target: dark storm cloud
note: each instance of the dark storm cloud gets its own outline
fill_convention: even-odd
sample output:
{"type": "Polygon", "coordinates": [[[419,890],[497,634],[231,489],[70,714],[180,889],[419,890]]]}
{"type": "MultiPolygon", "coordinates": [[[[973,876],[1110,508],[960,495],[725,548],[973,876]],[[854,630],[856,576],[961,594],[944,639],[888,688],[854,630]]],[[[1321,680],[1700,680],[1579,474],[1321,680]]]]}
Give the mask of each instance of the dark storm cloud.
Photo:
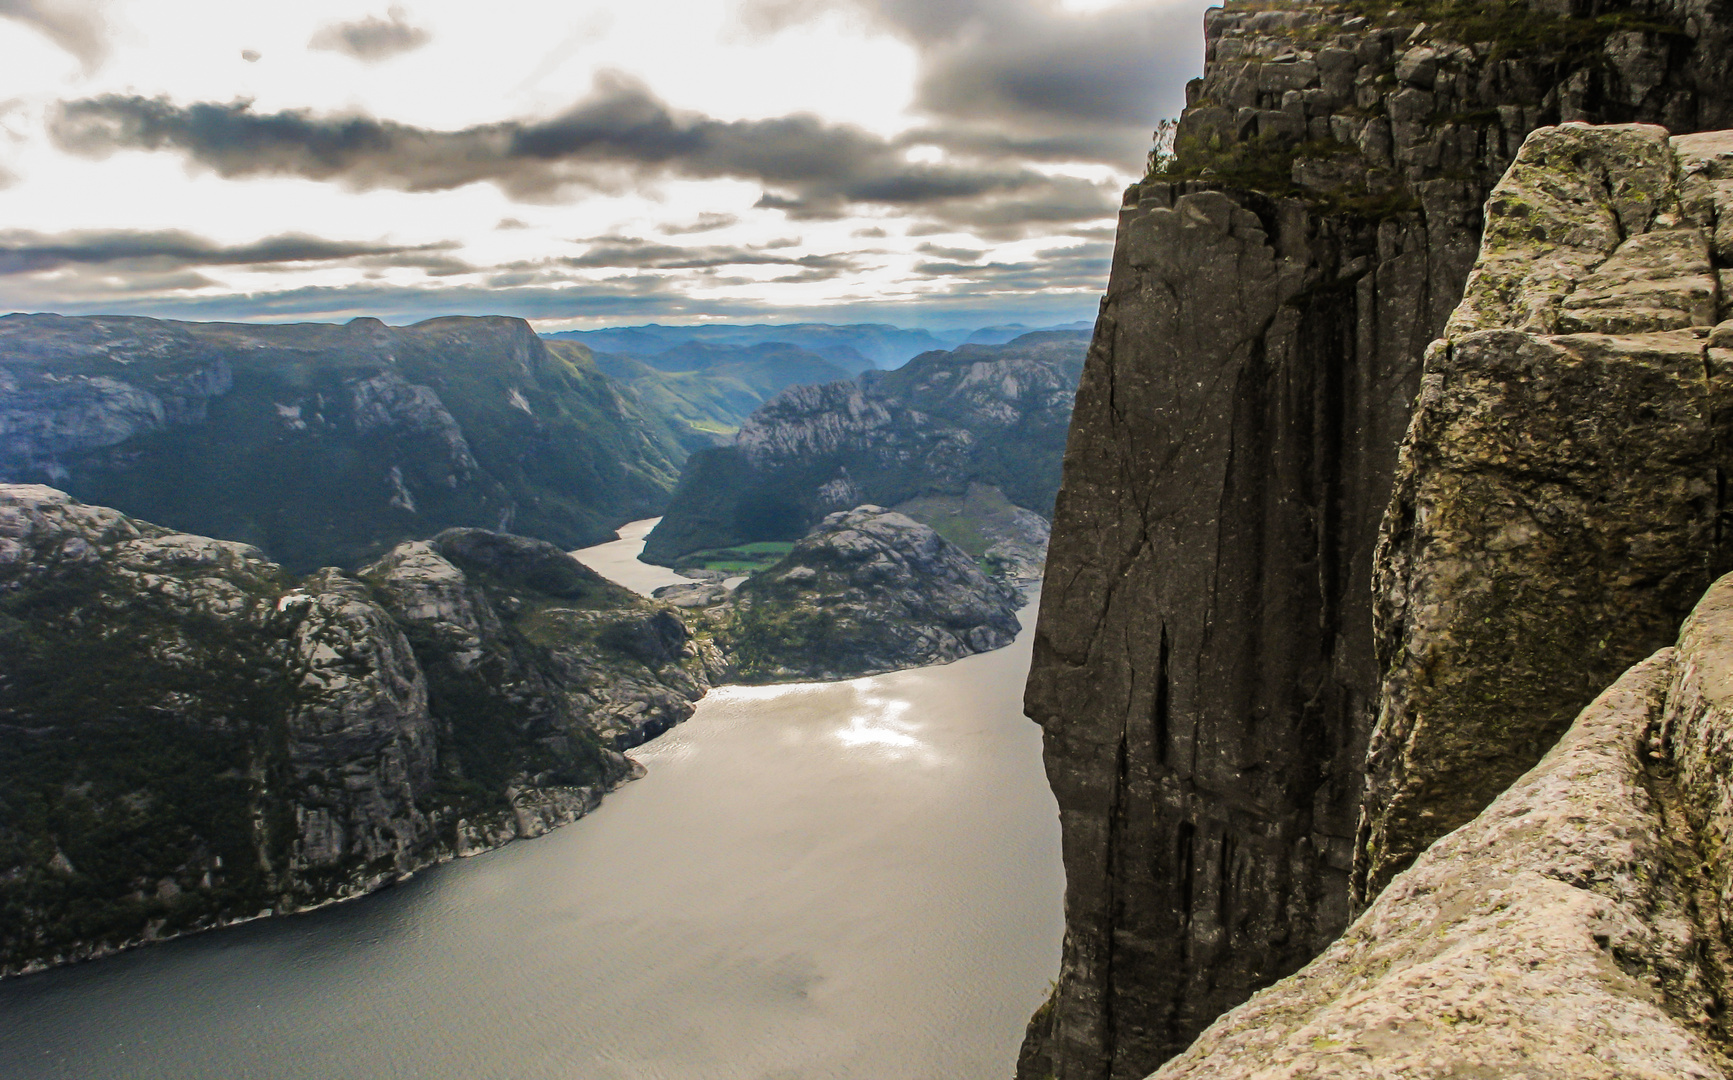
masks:
{"type": "Polygon", "coordinates": [[[330,24],[320,28],[308,43],[311,49],[340,52],[366,62],[377,61],[417,49],[432,39],[429,32],[408,23],[402,9],[393,6],[385,20],[372,16],[348,22],[330,24]]]}
{"type": "Polygon", "coordinates": [[[986,253],[982,250],[940,246],[930,243],[923,243],[916,248],[917,252],[943,259],[962,260],[977,260],[986,253]]]}
{"type": "Polygon", "coordinates": [[[22,230],[0,230],[0,275],[12,276],[53,270],[70,265],[136,267],[159,273],[169,268],[304,263],[356,259],[362,257],[413,260],[392,265],[424,265],[451,245],[406,246],[334,241],[297,234],[281,235],[242,245],[220,245],[185,231],[81,231],[51,235],[22,230]]]}
{"type": "Polygon", "coordinates": [[[365,116],[322,116],[303,109],[258,114],[247,101],[178,105],[165,99],[112,94],[60,104],[50,123],[51,134],[63,148],[95,157],[126,148],[178,152],[226,177],[285,175],[340,182],[357,189],[445,190],[485,180],[520,198],[553,198],[568,186],[615,191],[648,177],[733,178],[758,181],[766,190],[758,206],[783,210],[797,218],[840,218],[855,204],[926,208],[939,216],[1013,196],[1038,205],[1072,204],[1085,217],[1111,211],[1111,200],[1099,199],[1085,210],[1077,207],[1073,181],[1055,180],[1013,162],[964,166],[910,163],[899,145],[858,127],[828,123],[810,114],[730,122],[673,110],[637,82],[616,74],[602,77],[590,96],[562,115],[546,121],[507,121],[452,131],[431,130],[365,116]]]}
{"type": "Polygon", "coordinates": [[[1055,0],[750,0],[742,7],[742,26],[766,34],[840,9],[858,14],[914,45],[920,57],[916,107],[938,121],[913,139],[953,149],[1011,159],[1038,160],[1089,159],[1130,169],[1138,166],[1155,120],[1179,113],[1185,79],[1201,69],[1203,0],[1145,0],[1088,12],[1068,12],[1055,0]]]}
{"type": "Polygon", "coordinates": [[[107,56],[108,48],[106,30],[101,16],[95,5],[87,0],[0,0],[0,17],[9,18],[33,27],[80,60],[87,71],[94,71],[107,56]]]}

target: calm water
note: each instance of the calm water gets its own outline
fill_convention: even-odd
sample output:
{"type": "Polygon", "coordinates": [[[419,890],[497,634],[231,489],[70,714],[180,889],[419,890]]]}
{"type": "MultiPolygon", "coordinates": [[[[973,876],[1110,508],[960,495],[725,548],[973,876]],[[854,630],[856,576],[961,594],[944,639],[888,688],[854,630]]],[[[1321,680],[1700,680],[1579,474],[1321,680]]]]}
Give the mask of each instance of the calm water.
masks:
{"type": "MultiPolygon", "coordinates": [[[[1018,708],[1029,652],[1027,630],[1013,647],[946,666],[833,684],[717,690],[690,721],[636,752],[651,774],[612,795],[596,814],[550,835],[436,869],[370,898],[298,917],[267,920],[0,984],[0,1078],[32,1078],[333,1078],[781,1080],[1003,1080],[1010,1075],[1023,1025],[1057,969],[1063,887],[1055,806],[1041,772],[1038,732],[1018,708]]],[[[634,588],[667,582],[633,579],[595,548],[584,559],[634,588]]]]}

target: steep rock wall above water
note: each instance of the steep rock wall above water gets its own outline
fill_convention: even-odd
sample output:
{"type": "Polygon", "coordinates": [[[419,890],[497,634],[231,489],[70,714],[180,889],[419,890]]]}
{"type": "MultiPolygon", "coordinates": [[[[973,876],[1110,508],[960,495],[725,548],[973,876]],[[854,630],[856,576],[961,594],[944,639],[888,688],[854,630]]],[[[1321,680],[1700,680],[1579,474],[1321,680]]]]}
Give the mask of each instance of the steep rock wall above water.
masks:
{"type": "Polygon", "coordinates": [[[1679,131],[1728,125],[1733,99],[1727,24],[1710,8],[1604,5],[1568,13],[1528,6],[1312,5],[1234,4],[1206,15],[1206,75],[1190,87],[1174,160],[1126,194],[1112,274],[1073,415],[1026,704],[1045,732],[1047,769],[1061,808],[1068,885],[1066,949],[1055,995],[1033,1020],[1018,1072],[1026,1080],[1131,1080],[1185,1047],[1217,1015],[1313,958],[1346,926],[1365,755],[1381,679],[1373,644],[1372,555],[1427,344],[1440,334],[1463,292],[1480,241],[1482,204],[1532,128],[1562,121],[1662,120],[1679,131]]]}
{"type": "Polygon", "coordinates": [[[582,816],[635,769],[619,752],[689,716],[721,662],[676,616],[606,581],[549,543],[475,530],[454,530],[397,548],[356,577],[329,568],[298,581],[252,547],[166,530],[40,486],[0,484],[0,976],[264,913],[293,911],[370,891],[429,864],[541,833],[582,816]]]}
{"type": "Polygon", "coordinates": [[[1023,600],[1015,587],[987,576],[966,553],[929,527],[900,514],[870,504],[826,516],[783,560],[742,582],[722,616],[726,620],[719,632],[738,678],[748,682],[843,678],[946,662],[1009,645],[1021,628],[1016,612],[1023,600]]]}
{"type": "Polygon", "coordinates": [[[690,458],[666,515],[646,540],[644,558],[667,564],[693,552],[753,542],[797,540],[827,515],[866,503],[892,506],[929,495],[965,496],[972,485],[991,486],[1012,503],[1045,516],[1051,512],[1065,432],[1084,349],[1082,333],[1040,331],[997,346],[967,345],[949,352],[927,352],[894,371],[868,371],[856,380],[786,389],[751,414],[730,446],[702,451],[690,458]]]}

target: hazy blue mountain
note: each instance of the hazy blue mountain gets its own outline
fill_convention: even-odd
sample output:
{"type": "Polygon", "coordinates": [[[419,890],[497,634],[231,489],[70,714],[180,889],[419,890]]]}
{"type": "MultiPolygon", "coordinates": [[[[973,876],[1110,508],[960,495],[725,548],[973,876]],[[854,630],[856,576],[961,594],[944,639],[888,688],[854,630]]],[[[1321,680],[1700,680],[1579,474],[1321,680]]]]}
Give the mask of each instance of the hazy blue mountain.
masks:
{"type": "Polygon", "coordinates": [[[807,323],[780,325],[734,325],[664,326],[656,324],[586,331],[569,331],[546,335],[552,339],[579,340],[597,352],[623,353],[643,360],[689,343],[747,346],[779,342],[810,350],[851,374],[874,368],[896,368],[920,353],[953,345],[959,340],[918,329],[905,329],[885,324],[838,325],[807,323]]]}
{"type": "Polygon", "coordinates": [[[1013,323],[982,328],[974,331],[967,336],[964,343],[971,344],[1004,344],[1031,333],[1074,331],[1091,331],[1094,325],[1086,320],[1067,323],[1043,327],[1033,327],[1018,323],[1013,323]]]}
{"type": "Polygon", "coordinates": [[[0,318],[0,481],[50,483],[78,498],[179,530],[255,544],[294,572],[328,564],[352,566],[400,542],[456,526],[508,529],[571,549],[607,539],[618,524],[660,512],[687,450],[668,423],[612,384],[578,347],[550,348],[521,319],[445,318],[397,328],[366,318],[343,324],[264,325],[172,322],[145,318],[14,315],[0,318]]]}
{"type": "MultiPolygon", "coordinates": [[[[744,418],[765,401],[789,386],[826,383],[848,378],[849,372],[811,351],[777,341],[745,346],[689,342],[648,358],[602,352],[592,354],[596,368],[637,395],[646,410],[664,418],[693,449],[716,445],[737,430],[744,418]]],[[[585,348],[576,342],[551,342],[551,348],[585,348]]]]}
{"type": "Polygon", "coordinates": [[[897,370],[866,372],[854,380],[787,388],[751,414],[731,445],[696,452],[689,458],[664,519],[646,540],[645,559],[668,564],[694,553],[759,542],[797,540],[828,513],[868,503],[891,507],[933,495],[962,500],[976,484],[995,489],[1011,504],[1050,518],[1057,489],[1070,411],[1088,341],[1085,331],[1032,333],[1005,345],[971,345],[923,354],[897,370]]]}

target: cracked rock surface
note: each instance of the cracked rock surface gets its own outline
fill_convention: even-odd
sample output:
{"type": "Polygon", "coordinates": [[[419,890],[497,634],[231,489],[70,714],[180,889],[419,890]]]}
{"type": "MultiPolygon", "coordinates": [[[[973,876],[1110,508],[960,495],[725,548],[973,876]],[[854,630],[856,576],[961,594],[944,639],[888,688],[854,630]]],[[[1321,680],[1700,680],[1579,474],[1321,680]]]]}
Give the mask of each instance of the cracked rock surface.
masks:
{"type": "Polygon", "coordinates": [[[1522,1076],[1535,1080],[1612,1080],[1629,1077],[1717,1079],[1733,1075],[1726,1013],[1733,864],[1727,853],[1733,782],[1733,579],[1725,576],[1703,596],[1672,646],[1636,664],[1586,707],[1542,760],[1468,823],[1438,841],[1392,881],[1341,938],[1307,967],[1222,1017],[1186,1052],[1155,1073],[1153,1080],[1332,1077],[1428,1080],[1467,1076],[1522,1076]]]}
{"type": "Polygon", "coordinates": [[[1670,641],[1685,610],[1713,577],[1733,565],[1724,494],[1733,463],[1733,323],[1710,257],[1732,211],[1733,132],[1671,137],[1661,127],[1566,125],[1535,132],[1492,195],[1482,256],[1443,338],[1431,347],[1377,554],[1377,643],[1386,673],[1368,760],[1368,785],[1357,853],[1356,893],[1369,899],[1432,840],[1474,816],[1555,741],[1581,706],[1619,670],[1670,641]]]}
{"type": "MultiPolygon", "coordinates": [[[[1733,46],[1720,10],[1706,5],[1419,5],[1228,3],[1205,14],[1205,73],[1189,87],[1173,158],[1125,193],[1111,276],[1079,390],[1055,517],[1026,709],[1043,726],[1046,766],[1061,810],[1067,882],[1065,948],[1056,992],[1032,1020],[1018,1070],[1024,1080],[1136,1080],[1185,1047],[1222,1012],[1312,959],[1347,926],[1368,741],[1378,712],[1382,664],[1374,648],[1372,559],[1426,352],[1462,299],[1479,249],[1487,198],[1535,128],[1573,121],[1663,123],[1676,133],[1733,126],[1733,46]]],[[[1697,325],[1718,256],[1683,233],[1640,240],[1615,260],[1617,228],[1583,265],[1564,235],[1528,263],[1602,278],[1557,315],[1574,326],[1616,329],[1645,310],[1697,325]]],[[[1617,666],[1560,709],[1565,723],[1617,666]]],[[[1652,145],[1631,166],[1670,158],[1652,145]]],[[[1720,190],[1705,172],[1697,202],[1720,190]]],[[[1541,297],[1552,277],[1516,292],[1541,297]]]]}

